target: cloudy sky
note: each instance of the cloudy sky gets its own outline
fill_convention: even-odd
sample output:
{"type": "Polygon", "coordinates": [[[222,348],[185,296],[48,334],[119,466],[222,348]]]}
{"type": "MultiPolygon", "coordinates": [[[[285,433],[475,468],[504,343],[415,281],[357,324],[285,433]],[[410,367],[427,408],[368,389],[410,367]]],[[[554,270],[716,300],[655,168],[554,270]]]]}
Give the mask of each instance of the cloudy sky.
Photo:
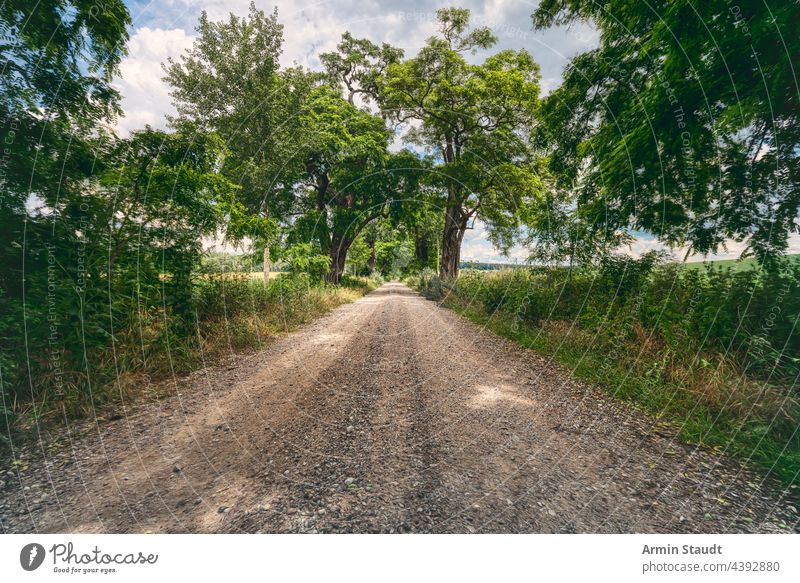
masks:
{"type": "MultiPolygon", "coordinates": [[[[435,29],[435,12],[437,8],[454,5],[472,9],[473,23],[491,27],[499,40],[498,48],[528,49],[541,66],[544,92],[559,85],[563,68],[571,57],[597,44],[597,34],[589,25],[581,25],[533,33],[530,16],[537,3],[524,0],[455,0],[445,1],[401,0],[389,1],[367,0],[256,0],[256,7],[268,11],[277,6],[280,21],[284,26],[284,49],[282,60],[284,65],[298,64],[315,69],[319,68],[318,54],[333,49],[344,31],[403,48],[407,55],[413,55],[435,29]]],[[[122,63],[116,85],[123,95],[123,108],[127,115],[117,123],[121,134],[148,124],[164,128],[166,115],[172,108],[161,65],[169,57],[176,57],[191,46],[199,14],[204,9],[212,20],[224,19],[231,11],[241,16],[247,13],[250,0],[127,0],[133,23],[127,57],[122,63]]],[[[462,257],[467,260],[510,261],[493,249],[480,225],[465,235],[462,257]]],[[[628,252],[636,255],[659,246],[651,238],[639,238],[628,252]]],[[[526,249],[512,249],[510,260],[524,261],[527,255],[526,249]]],[[[738,256],[739,246],[733,244],[723,256],[738,256]]],[[[793,247],[800,251],[800,241],[795,239],[793,247]]]]}

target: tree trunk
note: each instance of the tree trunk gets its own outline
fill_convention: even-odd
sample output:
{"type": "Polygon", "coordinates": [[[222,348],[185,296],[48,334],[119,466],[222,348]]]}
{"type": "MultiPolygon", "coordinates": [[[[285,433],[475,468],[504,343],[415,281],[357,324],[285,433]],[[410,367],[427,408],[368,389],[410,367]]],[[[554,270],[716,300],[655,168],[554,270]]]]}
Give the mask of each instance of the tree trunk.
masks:
{"type": "Polygon", "coordinates": [[[334,284],[339,284],[344,271],[347,253],[352,242],[352,240],[334,235],[331,241],[331,245],[329,254],[330,258],[330,270],[326,277],[326,282],[334,284]]]}
{"type": "Polygon", "coordinates": [[[374,272],[377,258],[376,247],[376,242],[372,240],[371,245],[371,253],[367,265],[369,274],[372,275],[374,272]]]}
{"type": "Polygon", "coordinates": [[[263,252],[263,271],[264,283],[267,284],[269,283],[270,271],[270,255],[269,246],[265,245],[263,252]]]}
{"type": "Polygon", "coordinates": [[[417,234],[415,237],[415,257],[418,267],[422,268],[428,266],[430,258],[430,246],[428,238],[426,234],[417,234]]]}
{"type": "Polygon", "coordinates": [[[459,207],[451,206],[446,211],[445,223],[442,240],[442,251],[440,271],[440,277],[447,279],[453,279],[457,278],[459,273],[461,245],[466,228],[468,219],[459,207]]]}

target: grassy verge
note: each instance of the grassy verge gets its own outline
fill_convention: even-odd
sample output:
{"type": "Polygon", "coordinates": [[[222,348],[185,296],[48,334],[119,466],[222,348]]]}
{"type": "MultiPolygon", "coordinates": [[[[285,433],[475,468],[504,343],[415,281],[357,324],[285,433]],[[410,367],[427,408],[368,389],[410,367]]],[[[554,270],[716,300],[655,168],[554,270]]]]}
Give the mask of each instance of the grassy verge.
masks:
{"type": "MultiPolygon", "coordinates": [[[[227,357],[265,348],[275,338],[327,313],[340,305],[352,302],[377,287],[380,282],[364,278],[346,277],[339,286],[316,283],[303,276],[287,276],[274,279],[267,285],[247,274],[237,277],[227,275],[202,277],[197,284],[192,313],[182,316],[161,311],[138,313],[134,325],[117,333],[111,345],[87,354],[87,370],[63,370],[57,380],[46,376],[35,379],[44,388],[41,400],[17,403],[6,428],[17,445],[38,430],[91,415],[109,417],[116,415],[124,402],[127,407],[163,396],[170,385],[164,381],[216,363],[227,357]]],[[[11,443],[0,443],[0,449],[9,449],[11,443]]]]}
{"type": "MultiPolygon", "coordinates": [[[[723,352],[683,335],[673,339],[665,338],[661,328],[643,325],[641,318],[630,309],[630,304],[613,307],[598,288],[577,304],[576,310],[600,313],[603,317],[576,315],[569,319],[552,316],[560,313],[556,305],[544,305],[541,313],[537,313],[536,303],[547,304],[542,298],[557,298],[544,279],[513,273],[474,274],[465,274],[465,280],[449,284],[431,278],[412,281],[418,289],[463,316],[529,348],[551,356],[571,369],[577,377],[589,381],[674,426],[685,441],[710,447],[757,466],[789,487],[796,488],[800,469],[800,414],[795,385],[787,375],[759,373],[758,368],[742,366],[748,357],[732,350],[723,352]],[[529,286],[521,301],[509,300],[529,286]]],[[[644,301],[639,298],[635,304],[642,311],[644,301]]]]}

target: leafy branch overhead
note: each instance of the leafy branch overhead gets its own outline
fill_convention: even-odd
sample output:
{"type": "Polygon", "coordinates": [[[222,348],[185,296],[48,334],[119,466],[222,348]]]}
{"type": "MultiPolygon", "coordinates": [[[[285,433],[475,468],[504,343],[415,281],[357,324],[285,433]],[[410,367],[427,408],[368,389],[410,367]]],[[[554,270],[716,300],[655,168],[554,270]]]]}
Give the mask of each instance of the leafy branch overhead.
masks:
{"type": "Polygon", "coordinates": [[[794,1],[775,4],[673,1],[655,10],[647,3],[546,0],[538,5],[532,19],[537,29],[589,20],[600,30],[600,46],[573,59],[565,73],[562,85],[547,98],[542,109],[540,143],[549,151],[551,172],[565,188],[577,184],[577,206],[590,229],[603,234],[645,230],[671,246],[684,245],[701,254],[718,251],[730,240],[746,242],[746,252],[767,260],[786,252],[789,234],[799,232],[800,187],[800,119],[797,106],[798,84],[792,72],[800,50],[799,35],[780,33],[792,29],[800,18],[800,5],[794,1]]]}

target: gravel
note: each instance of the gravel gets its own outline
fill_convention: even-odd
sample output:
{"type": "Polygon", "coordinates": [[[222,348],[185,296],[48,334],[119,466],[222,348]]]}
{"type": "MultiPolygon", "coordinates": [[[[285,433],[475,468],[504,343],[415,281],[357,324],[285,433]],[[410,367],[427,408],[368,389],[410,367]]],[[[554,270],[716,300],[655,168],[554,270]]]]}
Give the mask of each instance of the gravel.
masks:
{"type": "Polygon", "coordinates": [[[171,396],[134,408],[117,420],[79,423],[58,434],[44,436],[42,443],[17,453],[17,463],[1,473],[0,524],[3,532],[781,532],[798,531],[797,494],[718,453],[683,444],[667,426],[575,379],[553,361],[496,336],[427,301],[400,284],[388,284],[350,305],[344,306],[260,351],[174,381],[171,396]]]}

